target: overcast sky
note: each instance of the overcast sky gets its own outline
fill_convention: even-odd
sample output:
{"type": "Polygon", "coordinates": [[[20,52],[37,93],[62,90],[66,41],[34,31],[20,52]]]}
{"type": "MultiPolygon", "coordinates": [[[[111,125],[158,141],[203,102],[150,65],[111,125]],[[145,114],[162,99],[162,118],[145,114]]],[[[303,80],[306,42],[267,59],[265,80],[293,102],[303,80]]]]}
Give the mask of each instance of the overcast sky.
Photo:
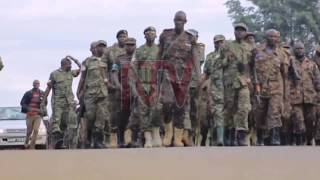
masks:
{"type": "MultiPolygon", "coordinates": [[[[120,29],[127,29],[130,37],[135,37],[139,46],[144,43],[143,29],[148,26],[153,26],[157,28],[159,35],[164,28],[173,28],[173,17],[176,11],[181,10],[186,11],[188,21],[186,27],[187,29],[191,28],[199,30],[200,35],[199,41],[205,43],[207,52],[213,50],[212,39],[215,34],[223,34],[228,38],[233,38],[233,32],[231,20],[228,18],[226,6],[224,6],[225,0],[106,0],[0,0],[0,55],[4,61],[5,67],[0,73],[0,106],[17,106],[24,92],[32,87],[32,80],[39,79],[42,84],[41,88],[45,90],[45,85],[51,72],[59,67],[61,58],[69,54],[77,58],[82,61],[90,55],[89,48],[90,43],[95,40],[103,39],[107,41],[108,46],[113,44],[116,40],[115,34],[120,29]]],[[[76,87],[78,80],[74,80],[74,87],[76,87]]]]}

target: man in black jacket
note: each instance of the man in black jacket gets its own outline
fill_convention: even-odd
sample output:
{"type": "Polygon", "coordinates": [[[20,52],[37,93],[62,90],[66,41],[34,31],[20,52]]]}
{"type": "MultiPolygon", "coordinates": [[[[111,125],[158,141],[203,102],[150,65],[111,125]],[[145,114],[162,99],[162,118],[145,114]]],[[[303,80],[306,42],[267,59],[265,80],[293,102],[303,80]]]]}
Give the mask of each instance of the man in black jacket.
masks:
{"type": "Polygon", "coordinates": [[[43,100],[44,91],[43,91],[39,89],[40,85],[40,83],[38,80],[34,80],[33,83],[33,89],[30,90],[25,93],[20,103],[21,107],[22,107],[21,111],[27,115],[27,119],[26,123],[27,127],[27,131],[25,143],[25,148],[27,148],[34,149],[42,117],[47,114],[46,113],[42,107],[44,107],[44,106],[40,104],[44,101],[43,100]],[[30,137],[32,133],[31,141],[29,145],[29,143],[30,137]]]}

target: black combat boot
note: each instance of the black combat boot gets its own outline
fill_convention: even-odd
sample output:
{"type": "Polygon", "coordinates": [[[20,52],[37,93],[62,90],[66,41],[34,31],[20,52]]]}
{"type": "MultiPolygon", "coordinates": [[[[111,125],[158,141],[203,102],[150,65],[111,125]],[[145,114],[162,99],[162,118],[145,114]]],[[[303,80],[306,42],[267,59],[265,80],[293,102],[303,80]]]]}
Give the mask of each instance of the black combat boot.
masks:
{"type": "Polygon", "coordinates": [[[235,128],[232,128],[230,132],[230,146],[238,146],[237,136],[237,132],[235,128]]]}
{"type": "Polygon", "coordinates": [[[224,143],[225,146],[231,146],[231,129],[227,129],[226,127],[224,134],[225,134],[224,143]]]}
{"type": "Polygon", "coordinates": [[[298,134],[294,134],[295,140],[297,146],[302,146],[303,144],[303,135],[300,133],[296,133],[298,134]]]}
{"type": "Polygon", "coordinates": [[[315,142],[316,146],[320,146],[320,139],[316,139],[315,142]]]}
{"type": "Polygon", "coordinates": [[[279,146],[280,144],[280,128],[277,127],[270,130],[270,139],[271,137],[270,141],[270,145],[273,146],[279,146]]]}
{"type": "Polygon", "coordinates": [[[263,135],[264,130],[260,129],[258,129],[257,132],[257,139],[256,146],[264,146],[264,133],[263,135]]]}
{"type": "Polygon", "coordinates": [[[238,130],[236,134],[237,134],[237,138],[238,146],[248,146],[247,142],[246,141],[247,132],[243,130],[238,130]]]}
{"type": "Polygon", "coordinates": [[[137,130],[133,130],[133,134],[132,135],[133,137],[132,142],[130,147],[135,148],[140,148],[144,147],[142,145],[142,137],[141,133],[137,130]]]}
{"type": "Polygon", "coordinates": [[[105,147],[103,143],[103,133],[99,132],[95,132],[93,135],[94,141],[94,148],[97,149],[103,149],[105,147]]]}

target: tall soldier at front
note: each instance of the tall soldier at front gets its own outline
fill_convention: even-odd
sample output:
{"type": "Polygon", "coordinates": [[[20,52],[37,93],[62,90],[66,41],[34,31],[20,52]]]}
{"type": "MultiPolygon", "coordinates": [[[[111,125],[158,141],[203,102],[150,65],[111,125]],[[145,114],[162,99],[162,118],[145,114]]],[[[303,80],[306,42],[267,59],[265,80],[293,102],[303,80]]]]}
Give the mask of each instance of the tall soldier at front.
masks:
{"type": "MultiPolygon", "coordinates": [[[[175,93],[174,97],[176,101],[173,104],[173,113],[174,135],[174,146],[181,147],[185,145],[182,141],[184,130],[190,129],[191,122],[185,123],[185,120],[190,121],[189,114],[189,97],[188,93],[191,76],[191,72],[194,65],[197,65],[196,60],[196,40],[194,36],[188,32],[183,29],[187,21],[186,14],[182,11],[178,11],[175,15],[174,19],[175,27],[174,29],[165,29],[160,36],[159,53],[158,59],[163,59],[169,66],[167,67],[171,69],[169,69],[167,75],[170,77],[169,80],[175,93]],[[189,123],[189,127],[184,125],[189,123]]],[[[166,131],[165,137],[163,142],[165,146],[171,145],[172,136],[171,132],[166,131]]],[[[173,128],[169,127],[173,124],[170,122],[165,122],[165,129],[169,130],[173,128]]],[[[198,77],[200,72],[197,72],[198,77]]],[[[197,71],[200,68],[196,68],[197,71]]],[[[163,87],[167,89],[169,87],[163,87]]]]}

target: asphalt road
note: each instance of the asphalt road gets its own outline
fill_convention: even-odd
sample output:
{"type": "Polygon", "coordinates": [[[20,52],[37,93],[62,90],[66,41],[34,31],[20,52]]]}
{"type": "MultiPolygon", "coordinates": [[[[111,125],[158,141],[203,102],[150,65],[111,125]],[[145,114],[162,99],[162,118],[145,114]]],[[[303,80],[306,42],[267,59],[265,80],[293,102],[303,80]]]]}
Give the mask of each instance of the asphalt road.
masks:
{"type": "Polygon", "coordinates": [[[0,151],[0,180],[58,180],[62,179],[67,180],[207,180],[205,179],[214,180],[320,180],[320,148],[314,147],[232,147],[224,148],[217,147],[213,148],[174,148],[140,149],[88,150],[20,150],[0,151]]]}

